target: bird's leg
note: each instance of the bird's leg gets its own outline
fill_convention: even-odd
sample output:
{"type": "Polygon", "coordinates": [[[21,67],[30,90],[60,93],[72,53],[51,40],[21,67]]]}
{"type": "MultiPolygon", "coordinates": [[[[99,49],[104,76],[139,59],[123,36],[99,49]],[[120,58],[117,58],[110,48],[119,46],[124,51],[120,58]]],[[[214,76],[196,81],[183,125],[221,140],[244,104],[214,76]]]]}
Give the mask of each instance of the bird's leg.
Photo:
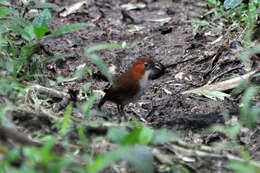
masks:
{"type": "Polygon", "coordinates": [[[117,105],[118,111],[120,113],[121,117],[125,118],[124,119],[124,120],[128,120],[128,119],[124,111],[124,105],[117,105]]]}

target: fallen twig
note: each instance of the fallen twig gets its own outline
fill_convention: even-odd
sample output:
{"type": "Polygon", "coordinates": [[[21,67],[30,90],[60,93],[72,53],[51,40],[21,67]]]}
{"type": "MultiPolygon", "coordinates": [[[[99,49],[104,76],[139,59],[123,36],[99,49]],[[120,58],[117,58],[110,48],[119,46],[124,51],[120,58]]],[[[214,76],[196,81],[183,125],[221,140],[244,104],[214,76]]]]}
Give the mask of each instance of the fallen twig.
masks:
{"type": "Polygon", "coordinates": [[[210,80],[209,80],[207,84],[208,84],[208,85],[212,83],[218,78],[219,78],[224,75],[232,71],[242,68],[242,66],[237,66],[239,67],[235,67],[230,69],[226,71],[221,73],[218,75],[214,77],[210,80]]]}
{"type": "Polygon", "coordinates": [[[183,142],[185,141],[180,140],[176,140],[166,145],[166,148],[175,153],[179,153],[186,156],[200,157],[217,158],[226,159],[230,161],[236,161],[238,162],[250,164],[258,168],[260,168],[260,162],[253,160],[249,160],[249,161],[234,155],[228,153],[222,150],[221,151],[217,151],[217,150],[209,146],[201,145],[194,145],[183,142]]]}
{"type": "Polygon", "coordinates": [[[65,98],[70,98],[70,95],[67,93],[53,89],[54,88],[48,88],[37,84],[27,83],[29,82],[24,82],[24,83],[28,88],[38,91],[40,93],[42,93],[52,97],[62,98],[67,97],[65,98]]]}
{"type": "Polygon", "coordinates": [[[10,138],[19,143],[23,145],[29,145],[39,147],[43,146],[42,145],[41,143],[33,140],[29,138],[25,135],[20,132],[17,131],[11,128],[3,126],[4,125],[0,125],[0,136],[3,136],[7,138],[10,138]]]}
{"type": "Polygon", "coordinates": [[[251,75],[255,74],[256,70],[254,70],[242,76],[232,78],[225,81],[219,82],[215,84],[210,85],[206,85],[201,87],[189,90],[187,90],[180,93],[182,94],[186,94],[191,93],[200,94],[201,91],[207,89],[207,90],[224,91],[235,88],[244,80],[248,79],[251,75]]]}

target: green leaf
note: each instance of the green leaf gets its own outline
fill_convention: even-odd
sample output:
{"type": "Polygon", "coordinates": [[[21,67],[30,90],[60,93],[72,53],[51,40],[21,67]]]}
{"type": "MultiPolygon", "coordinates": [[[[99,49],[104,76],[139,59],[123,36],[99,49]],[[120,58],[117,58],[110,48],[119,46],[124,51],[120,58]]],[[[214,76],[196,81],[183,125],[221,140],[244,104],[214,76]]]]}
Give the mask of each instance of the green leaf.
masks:
{"type": "Polygon", "coordinates": [[[207,21],[195,20],[188,20],[185,22],[189,23],[193,23],[194,24],[192,34],[194,37],[196,35],[197,31],[198,30],[200,26],[209,26],[209,23],[207,21]]]}
{"type": "MultiPolygon", "coordinates": [[[[252,127],[255,122],[256,124],[257,119],[259,119],[258,115],[253,113],[252,111],[254,110],[254,111],[258,109],[252,109],[251,105],[251,101],[254,95],[256,95],[258,92],[258,88],[253,86],[248,88],[247,88],[241,100],[241,104],[243,105],[241,108],[240,113],[241,117],[241,121],[247,125],[251,127],[252,127]]],[[[256,113],[258,112],[257,110],[256,113]]]]}
{"type": "Polygon", "coordinates": [[[18,52],[15,47],[14,44],[14,43],[11,36],[9,35],[8,34],[10,48],[12,53],[12,57],[14,61],[18,58],[17,57],[18,52]]]}
{"type": "Polygon", "coordinates": [[[245,68],[250,70],[251,68],[251,61],[250,59],[252,55],[257,54],[260,52],[260,46],[258,45],[251,48],[248,48],[244,51],[238,54],[238,58],[242,60],[242,61],[245,66],[245,68]]]}
{"type": "Polygon", "coordinates": [[[163,144],[168,142],[174,139],[174,138],[178,138],[178,136],[172,132],[171,132],[166,129],[159,129],[161,130],[156,130],[155,132],[152,140],[151,143],[156,145],[159,144],[163,144]]]}
{"type": "Polygon", "coordinates": [[[95,93],[95,91],[87,100],[83,105],[83,112],[86,117],[88,117],[90,113],[90,110],[93,104],[96,100],[100,98],[100,94],[99,93],[95,93]]]}
{"type": "Polygon", "coordinates": [[[39,28],[44,27],[48,27],[48,25],[51,21],[51,15],[48,9],[46,9],[44,10],[35,17],[32,23],[33,23],[34,27],[38,28],[39,26],[39,28]]]}
{"type": "Polygon", "coordinates": [[[13,15],[18,16],[18,14],[19,14],[17,10],[15,10],[8,8],[4,7],[0,7],[0,18],[2,16],[6,16],[10,14],[15,14],[13,15]]]}
{"type": "Polygon", "coordinates": [[[1,160],[0,165],[0,172],[6,172],[5,168],[6,168],[8,164],[9,167],[8,163],[11,163],[17,160],[20,156],[20,154],[21,154],[19,149],[18,148],[10,149],[7,148],[2,145],[0,147],[0,151],[6,154],[5,155],[5,157],[1,160]],[[5,151],[9,151],[7,152],[5,153],[5,151]]]}
{"type": "Polygon", "coordinates": [[[87,172],[90,173],[96,173],[101,171],[112,164],[120,160],[125,157],[126,149],[124,148],[122,148],[117,150],[105,153],[98,156],[93,160],[95,161],[90,162],[87,167],[87,172]]]}
{"type": "Polygon", "coordinates": [[[23,37],[21,38],[23,38],[27,41],[31,41],[33,38],[33,36],[29,33],[20,27],[12,24],[9,24],[5,26],[17,33],[23,37]]]}
{"type": "Polygon", "coordinates": [[[239,133],[241,128],[240,124],[236,124],[238,125],[231,126],[215,125],[212,127],[213,132],[214,131],[221,132],[232,137],[233,139],[236,138],[239,133]]]}
{"type": "Polygon", "coordinates": [[[32,23],[34,27],[34,31],[35,35],[39,38],[43,38],[42,37],[45,33],[49,31],[49,27],[48,26],[51,21],[51,15],[48,9],[43,10],[40,14],[39,14],[35,17],[32,23]]]}
{"type": "Polygon", "coordinates": [[[21,71],[19,70],[22,70],[23,64],[27,61],[28,57],[34,50],[36,46],[34,46],[26,45],[21,48],[19,59],[18,57],[17,62],[18,63],[15,63],[14,75],[16,78],[17,74],[21,71]]]}
{"type": "Polygon", "coordinates": [[[12,128],[16,128],[16,125],[13,124],[8,117],[6,117],[7,110],[8,111],[14,110],[17,108],[9,106],[4,106],[0,105],[0,124],[4,124],[4,125],[12,128]]]}
{"type": "Polygon", "coordinates": [[[242,3],[242,0],[225,0],[224,3],[225,10],[226,9],[233,9],[242,3]]]}
{"type": "Polygon", "coordinates": [[[68,130],[69,119],[70,119],[71,114],[72,110],[72,106],[73,106],[71,102],[67,107],[64,117],[63,122],[62,120],[61,135],[64,136],[68,130]]]}
{"type": "Polygon", "coordinates": [[[126,129],[118,127],[111,127],[113,128],[109,128],[109,130],[107,134],[107,137],[114,142],[121,144],[123,141],[123,140],[129,133],[126,129]]]}
{"type": "Polygon", "coordinates": [[[143,126],[139,136],[139,142],[142,144],[148,144],[152,139],[154,134],[154,130],[153,130],[150,128],[146,126],[143,126]]]}
{"type": "Polygon", "coordinates": [[[120,137],[120,144],[124,146],[126,146],[138,144],[147,144],[152,140],[154,133],[154,131],[148,127],[144,126],[142,127],[138,127],[133,130],[129,133],[127,134],[124,132],[120,137]]]}
{"type": "Polygon", "coordinates": [[[7,6],[11,6],[10,2],[4,0],[0,0],[0,4],[3,5],[7,6]]]}
{"type": "Polygon", "coordinates": [[[0,34],[0,51],[2,51],[3,47],[7,46],[8,41],[6,40],[8,39],[3,38],[3,36],[4,35],[0,34]]]}
{"type": "Polygon", "coordinates": [[[75,31],[81,28],[86,27],[90,25],[89,23],[75,23],[77,24],[72,24],[64,26],[59,28],[54,32],[47,37],[53,37],[64,34],[66,33],[75,31]]]}
{"type": "Polygon", "coordinates": [[[89,54],[95,51],[96,51],[109,48],[114,48],[118,49],[121,48],[125,48],[125,47],[122,43],[118,44],[114,43],[108,43],[104,44],[101,44],[93,46],[90,47],[85,50],[85,54],[89,54]]]}
{"type": "Polygon", "coordinates": [[[30,22],[26,21],[24,18],[13,16],[7,16],[9,17],[5,17],[12,20],[17,24],[22,26],[23,27],[27,27],[29,24],[30,26],[30,22]]]}
{"type": "Polygon", "coordinates": [[[190,23],[191,23],[202,26],[209,26],[209,22],[205,21],[197,20],[188,20],[185,22],[190,23]]]}
{"type": "Polygon", "coordinates": [[[88,139],[85,134],[85,129],[83,128],[79,128],[78,130],[78,134],[80,138],[80,141],[82,145],[84,148],[88,147],[89,149],[88,143],[88,139]]]}
{"type": "Polygon", "coordinates": [[[142,130],[142,127],[138,127],[136,128],[129,133],[129,134],[122,139],[122,141],[121,145],[125,146],[134,145],[139,143],[139,137],[142,130]]]}
{"type": "Polygon", "coordinates": [[[52,173],[56,173],[63,172],[63,171],[67,166],[68,168],[68,165],[74,161],[72,159],[74,158],[63,158],[61,159],[51,166],[49,171],[48,172],[52,173]]]}
{"type": "Polygon", "coordinates": [[[52,155],[51,151],[55,143],[55,139],[53,137],[52,139],[45,143],[41,148],[33,147],[26,147],[22,150],[24,150],[24,154],[27,158],[29,162],[36,163],[47,164],[52,161],[53,161],[57,158],[53,153],[52,155]]]}
{"type": "Polygon", "coordinates": [[[139,171],[142,173],[152,173],[154,172],[153,163],[153,156],[151,152],[150,152],[146,146],[138,145],[137,145],[133,147],[125,154],[125,159],[139,171]]]}
{"type": "Polygon", "coordinates": [[[90,54],[86,56],[91,59],[93,63],[95,63],[105,76],[107,78],[111,85],[113,84],[113,78],[111,74],[108,70],[102,59],[100,58],[95,54],[90,54]]]}
{"type": "Polygon", "coordinates": [[[79,80],[81,80],[82,79],[84,74],[86,73],[84,72],[88,72],[91,77],[92,75],[92,74],[91,70],[85,67],[85,63],[84,65],[78,66],[77,70],[76,71],[74,76],[79,80]]]}
{"type": "Polygon", "coordinates": [[[230,97],[230,95],[222,92],[213,90],[208,90],[206,89],[199,92],[206,97],[216,101],[217,99],[217,98],[221,100],[224,100],[225,97],[230,97]]]}
{"type": "Polygon", "coordinates": [[[229,163],[229,167],[233,169],[236,173],[256,173],[257,171],[256,167],[253,166],[247,163],[246,164],[244,163],[232,161],[232,162],[229,163]]]}
{"type": "Polygon", "coordinates": [[[25,31],[30,35],[30,39],[32,40],[36,38],[36,35],[34,31],[35,28],[34,27],[32,24],[30,24],[24,28],[24,32],[25,31]]]}
{"type": "Polygon", "coordinates": [[[46,59],[41,61],[41,63],[47,63],[54,62],[60,59],[64,58],[71,57],[71,54],[56,54],[58,55],[54,55],[53,57],[50,57],[46,59]]]}
{"type": "Polygon", "coordinates": [[[46,27],[35,27],[34,30],[35,35],[39,38],[42,38],[45,34],[46,33],[50,30],[46,27]]]}
{"type": "Polygon", "coordinates": [[[58,8],[60,7],[55,4],[49,3],[37,2],[36,5],[35,4],[32,8],[46,9],[47,8],[58,8]]]}
{"type": "Polygon", "coordinates": [[[44,136],[36,138],[34,139],[44,142],[48,142],[48,141],[53,139],[53,136],[49,135],[45,135],[47,136],[44,136]]]}
{"type": "Polygon", "coordinates": [[[89,82],[85,84],[84,84],[82,88],[83,88],[83,92],[86,93],[87,93],[92,85],[92,84],[93,83],[89,82]]]}

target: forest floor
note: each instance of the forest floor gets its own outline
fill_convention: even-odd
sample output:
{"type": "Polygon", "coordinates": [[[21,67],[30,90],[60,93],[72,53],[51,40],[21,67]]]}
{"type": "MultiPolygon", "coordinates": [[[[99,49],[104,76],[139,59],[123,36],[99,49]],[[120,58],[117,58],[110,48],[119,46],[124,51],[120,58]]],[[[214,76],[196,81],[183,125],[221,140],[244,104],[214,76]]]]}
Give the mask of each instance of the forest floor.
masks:
{"type": "MultiPolygon", "coordinates": [[[[75,1],[71,0],[62,1],[53,0],[61,8],[51,9],[52,17],[51,29],[55,30],[64,25],[79,22],[90,22],[92,25],[78,31],[46,40],[43,44],[44,50],[41,56],[46,58],[48,53],[52,55],[63,53],[71,55],[67,57],[43,66],[41,70],[50,80],[55,80],[59,77],[73,78],[77,69],[83,65],[92,71],[92,76],[86,73],[81,80],[74,80],[61,83],[55,88],[61,91],[76,95],[73,101],[75,105],[72,116],[80,118],[79,113],[84,102],[90,95],[92,90],[101,93],[107,86],[108,82],[104,80],[101,72],[88,58],[84,58],[84,50],[94,45],[105,43],[123,43],[135,45],[131,48],[117,49],[106,49],[96,52],[107,66],[116,75],[120,74],[128,69],[137,58],[147,58],[163,64],[166,68],[164,74],[158,78],[151,81],[144,95],[137,103],[126,106],[125,111],[133,121],[137,121],[141,118],[144,123],[155,129],[164,128],[181,133],[182,140],[192,145],[206,145],[214,147],[215,142],[228,141],[232,144],[229,137],[222,134],[213,132],[207,128],[215,123],[223,121],[221,114],[222,110],[228,110],[233,113],[228,117],[235,121],[238,116],[239,101],[243,95],[233,93],[231,89],[224,91],[232,97],[214,100],[198,94],[186,94],[182,92],[195,88],[224,81],[239,75],[243,75],[247,73],[243,64],[237,57],[237,53],[243,49],[242,39],[245,31],[238,27],[234,28],[234,23],[229,23],[225,20],[217,20],[212,23],[212,15],[204,15],[209,9],[202,1],[192,0],[173,0],[148,1],[144,3],[126,0],[119,1],[115,0],[86,0],[74,12],[67,14],[67,9],[75,5],[75,1]],[[87,82],[92,84],[87,95],[82,94],[82,88],[87,82]],[[198,20],[208,22],[207,26],[201,26],[194,32],[198,20]],[[135,5],[141,5],[138,7],[134,6],[132,10],[121,10],[130,2],[135,5]]],[[[228,168],[226,158],[204,157],[181,157],[180,161],[175,160],[173,163],[181,164],[191,172],[233,172],[228,168]]],[[[257,127],[252,130],[248,130],[237,139],[243,147],[248,148],[252,158],[260,161],[260,137],[259,128],[257,127]]],[[[27,122],[18,118],[17,124],[23,132],[33,137],[40,137],[54,132],[48,123],[34,126],[27,122]]],[[[91,115],[91,120],[107,121],[115,123],[120,123],[116,105],[108,102],[101,108],[107,118],[91,115]]],[[[46,107],[56,112],[55,107],[63,99],[57,99],[46,107]]],[[[158,160],[154,160],[157,171],[165,164],[158,160]]],[[[114,172],[111,167],[104,172],[114,172]]],[[[131,168],[125,172],[135,172],[131,168]]],[[[169,149],[165,149],[165,153],[169,153],[169,149]]],[[[58,110],[64,112],[65,108],[58,110]]],[[[230,148],[226,151],[233,152],[230,148]]],[[[234,155],[240,155],[234,151],[234,155]]]]}

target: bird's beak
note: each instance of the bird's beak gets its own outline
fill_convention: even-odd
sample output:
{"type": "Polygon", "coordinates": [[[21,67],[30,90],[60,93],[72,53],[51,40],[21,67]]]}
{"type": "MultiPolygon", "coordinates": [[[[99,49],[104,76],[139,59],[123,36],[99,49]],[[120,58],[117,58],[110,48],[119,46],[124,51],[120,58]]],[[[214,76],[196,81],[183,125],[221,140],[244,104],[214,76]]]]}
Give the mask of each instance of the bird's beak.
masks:
{"type": "Polygon", "coordinates": [[[154,63],[153,69],[156,70],[161,71],[162,69],[159,65],[155,64],[154,63]]]}
{"type": "Polygon", "coordinates": [[[149,76],[150,77],[148,78],[153,80],[158,78],[164,74],[165,72],[165,67],[160,63],[157,63],[153,64],[151,72],[149,76]]]}

